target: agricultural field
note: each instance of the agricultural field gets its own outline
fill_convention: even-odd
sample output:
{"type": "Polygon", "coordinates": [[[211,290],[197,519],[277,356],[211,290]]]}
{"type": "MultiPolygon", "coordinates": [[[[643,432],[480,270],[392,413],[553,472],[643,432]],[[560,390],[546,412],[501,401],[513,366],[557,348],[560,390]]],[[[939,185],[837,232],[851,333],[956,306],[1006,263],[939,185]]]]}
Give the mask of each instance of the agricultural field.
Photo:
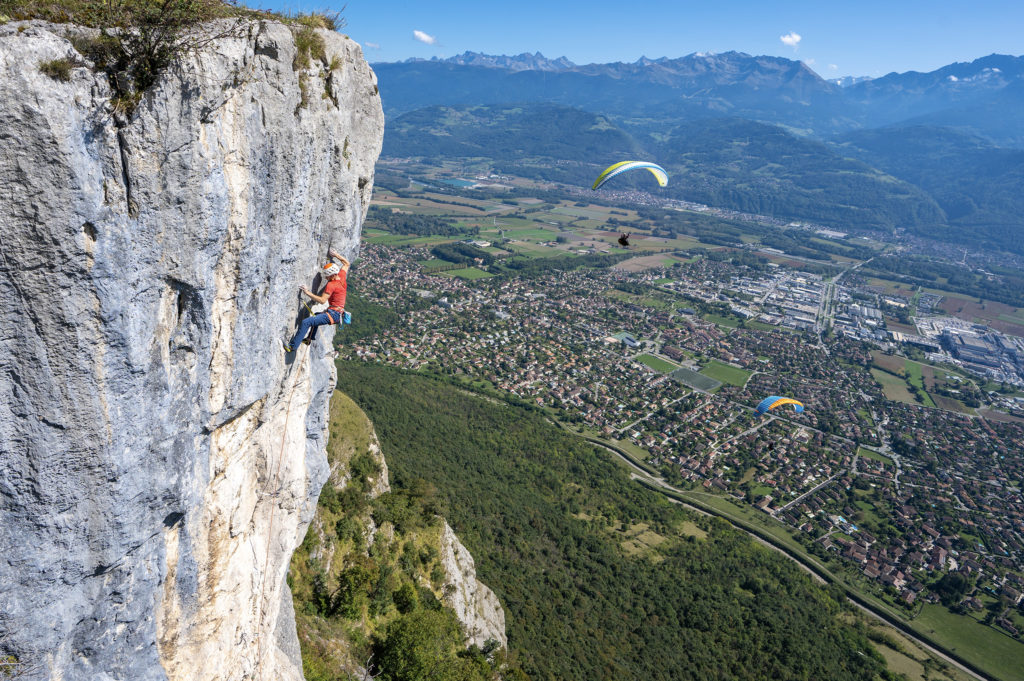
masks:
{"type": "Polygon", "coordinates": [[[979,302],[977,298],[969,298],[940,291],[935,291],[944,296],[938,307],[944,312],[951,315],[970,322],[984,324],[1002,332],[1018,336],[1024,336],[1024,310],[1002,303],[991,301],[985,301],[979,302]]]}
{"type": "Polygon", "coordinates": [[[887,330],[896,331],[906,334],[914,335],[918,334],[918,329],[914,326],[903,324],[899,322],[893,317],[886,316],[885,321],[887,330]]]}
{"type": "Polygon", "coordinates": [[[909,300],[914,296],[917,290],[916,286],[906,283],[873,277],[867,279],[867,285],[876,288],[882,293],[889,296],[905,298],[909,300]]]}
{"type": "MultiPolygon", "coordinates": [[[[649,269],[670,266],[680,261],[679,259],[662,255],[652,255],[648,256],[642,256],[629,259],[615,265],[613,268],[629,272],[637,272],[649,269]]],[[[669,278],[663,281],[666,282],[671,281],[669,278]]]]}
{"type": "Polygon", "coordinates": [[[694,389],[706,392],[710,392],[715,390],[721,386],[722,382],[703,374],[681,366],[669,375],[678,382],[694,389]]]}
{"type": "Polygon", "coordinates": [[[609,298],[627,302],[657,310],[668,310],[673,307],[672,303],[655,296],[642,296],[633,294],[615,289],[610,289],[604,293],[609,298]]]}
{"type": "Polygon", "coordinates": [[[875,624],[871,626],[869,635],[876,644],[875,648],[885,659],[892,672],[903,675],[908,681],[973,681],[974,677],[945,662],[938,662],[933,658],[918,644],[894,629],[875,624]]]}
{"type": "Polygon", "coordinates": [[[492,277],[494,275],[474,267],[470,267],[445,271],[438,273],[442,276],[456,277],[469,280],[479,279],[492,277]]]}
{"type": "Polygon", "coordinates": [[[676,364],[658,357],[648,354],[640,354],[633,359],[661,373],[670,373],[679,368],[676,364]]]}
{"type": "Polygon", "coordinates": [[[914,622],[927,634],[956,653],[989,673],[1002,679],[1024,679],[1024,669],[1020,664],[1020,643],[993,627],[984,624],[972,618],[954,614],[944,607],[936,604],[925,604],[914,622]]]}
{"type": "Polygon", "coordinates": [[[867,449],[863,447],[858,447],[857,454],[863,457],[878,461],[886,465],[893,465],[893,460],[884,455],[873,450],[867,449]]]}
{"type": "Polygon", "coordinates": [[[700,373],[711,378],[724,383],[738,387],[744,386],[752,372],[715,360],[711,360],[701,371],[700,373]]]}
{"type": "Polygon", "coordinates": [[[974,410],[955,398],[940,395],[935,392],[937,388],[956,390],[965,383],[972,384],[971,380],[959,372],[942,367],[925,364],[896,355],[889,355],[877,350],[872,352],[873,364],[882,371],[871,370],[874,376],[886,391],[886,396],[901,394],[904,399],[889,397],[901,401],[914,400],[906,403],[918,403],[911,392],[909,386],[915,386],[921,390],[924,400],[919,404],[965,414],[975,414],[974,410]]]}
{"type": "Polygon", "coordinates": [[[917,404],[917,401],[908,389],[906,381],[899,377],[873,367],[870,371],[872,375],[882,388],[887,399],[902,402],[908,404],[917,404]]]}
{"type": "Polygon", "coordinates": [[[931,407],[937,406],[926,390],[922,372],[923,369],[927,369],[931,375],[931,367],[926,367],[914,361],[908,360],[905,362],[906,378],[907,382],[921,390],[923,398],[923,405],[931,407]]]}
{"type": "Polygon", "coordinates": [[[739,319],[735,317],[730,317],[714,314],[705,314],[701,317],[707,321],[717,324],[717,325],[731,329],[737,328],[739,324],[739,319]]]}

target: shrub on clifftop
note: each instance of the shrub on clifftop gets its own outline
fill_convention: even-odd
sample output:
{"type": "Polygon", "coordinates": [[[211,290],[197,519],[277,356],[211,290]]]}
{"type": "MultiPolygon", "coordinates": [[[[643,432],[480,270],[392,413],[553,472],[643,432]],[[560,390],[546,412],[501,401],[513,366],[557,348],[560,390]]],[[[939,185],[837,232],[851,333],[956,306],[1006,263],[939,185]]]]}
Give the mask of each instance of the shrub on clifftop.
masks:
{"type": "Polygon", "coordinates": [[[316,43],[323,44],[314,29],[338,30],[344,23],[338,14],[314,14],[290,16],[254,10],[223,0],[0,0],[0,16],[7,20],[24,20],[35,19],[101,29],[98,35],[71,37],[75,48],[108,76],[114,94],[113,101],[116,109],[129,115],[146,89],[155,83],[161,72],[183,53],[200,48],[213,41],[239,33],[245,21],[268,18],[298,25],[297,42],[305,41],[305,49],[301,43],[299,52],[308,60],[310,53],[317,57],[316,43]],[[202,25],[218,19],[231,20],[210,31],[199,31],[202,25]]]}

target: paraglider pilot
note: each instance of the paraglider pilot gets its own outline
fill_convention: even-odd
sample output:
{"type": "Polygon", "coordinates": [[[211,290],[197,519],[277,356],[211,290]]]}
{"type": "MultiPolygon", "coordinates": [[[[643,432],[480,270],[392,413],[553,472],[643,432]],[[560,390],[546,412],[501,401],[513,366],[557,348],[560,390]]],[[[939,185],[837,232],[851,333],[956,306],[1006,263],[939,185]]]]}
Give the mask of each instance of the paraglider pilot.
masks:
{"type": "Polygon", "coordinates": [[[628,240],[632,233],[622,233],[618,239],[618,243],[623,246],[627,247],[630,245],[628,240]]]}
{"type": "Polygon", "coordinates": [[[322,281],[326,279],[327,283],[320,296],[301,286],[299,292],[319,304],[327,303],[328,307],[325,311],[305,318],[301,323],[295,336],[285,344],[285,351],[289,353],[294,351],[300,342],[310,343],[315,337],[317,327],[324,325],[341,323],[345,314],[344,310],[347,290],[347,275],[350,265],[349,260],[334,250],[328,250],[331,260],[322,267],[320,273],[322,281]],[[305,337],[312,329],[309,338],[305,337]]]}

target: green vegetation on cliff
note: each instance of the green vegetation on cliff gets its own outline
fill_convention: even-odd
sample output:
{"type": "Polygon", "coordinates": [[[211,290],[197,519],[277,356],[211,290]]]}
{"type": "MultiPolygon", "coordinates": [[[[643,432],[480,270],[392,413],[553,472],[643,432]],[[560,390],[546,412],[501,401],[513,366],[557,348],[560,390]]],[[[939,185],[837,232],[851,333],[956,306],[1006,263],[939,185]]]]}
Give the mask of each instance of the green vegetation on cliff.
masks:
{"type": "Polygon", "coordinates": [[[447,516],[475,558],[480,579],[494,589],[507,611],[510,651],[531,678],[540,679],[859,679],[892,678],[859,625],[844,624],[842,598],[817,586],[795,566],[721,522],[698,517],[637,485],[604,453],[552,425],[536,412],[479,397],[438,380],[378,365],[339,362],[339,383],[374,421],[398,491],[431,485],[445,504],[447,516]]]}
{"type": "Polygon", "coordinates": [[[383,492],[378,482],[383,472],[374,445],[372,427],[358,407],[347,396],[336,392],[331,401],[328,459],[332,472],[320,495],[317,511],[305,538],[293,556],[288,578],[293,595],[306,681],[330,681],[363,678],[363,669],[369,665],[385,681],[427,680],[446,681],[481,681],[492,678],[495,669],[502,665],[509,679],[519,672],[510,670],[492,647],[466,649],[458,620],[453,611],[442,604],[446,577],[439,556],[443,501],[428,484],[418,483],[397,492],[383,492]]]}

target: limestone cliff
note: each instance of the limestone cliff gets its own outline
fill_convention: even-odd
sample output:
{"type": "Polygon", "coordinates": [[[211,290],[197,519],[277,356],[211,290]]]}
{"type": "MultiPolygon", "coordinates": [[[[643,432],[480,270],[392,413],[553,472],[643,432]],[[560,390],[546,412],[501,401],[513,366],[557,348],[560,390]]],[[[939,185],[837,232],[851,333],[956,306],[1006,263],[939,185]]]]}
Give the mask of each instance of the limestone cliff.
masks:
{"type": "Polygon", "coordinates": [[[329,415],[330,439],[327,450],[331,474],[323,489],[308,535],[293,557],[290,578],[298,613],[298,631],[308,669],[319,670],[315,678],[364,677],[366,662],[378,654],[369,643],[386,637],[386,629],[395,619],[418,608],[448,606],[463,635],[453,646],[474,644],[489,651],[507,647],[504,612],[494,593],[477,579],[474,560],[436,510],[433,487],[420,485],[408,490],[392,491],[388,479],[388,467],[372,423],[353,400],[338,390],[332,398],[329,415]]]}
{"type": "Polygon", "coordinates": [[[310,346],[286,358],[280,340],[295,329],[298,286],[308,284],[328,245],[354,257],[384,128],[375,79],[354,41],[325,31],[326,57],[302,73],[292,70],[296,45],[289,27],[265,21],[176,61],[124,122],[112,115],[109,84],[76,54],[60,27],[36,23],[0,25],[0,577],[0,651],[14,653],[33,669],[32,679],[300,679],[301,671],[286,574],[292,552],[303,536],[328,470],[324,454],[328,400],[335,382],[328,326],[310,346]],[[39,63],[66,56],[79,63],[66,83],[42,74],[39,63]]]}
{"type": "Polygon", "coordinates": [[[447,576],[445,591],[445,603],[454,610],[465,631],[468,643],[484,648],[489,641],[494,641],[502,648],[507,648],[504,611],[497,597],[492,590],[477,579],[474,559],[457,537],[451,527],[445,521],[440,540],[440,552],[441,562],[447,576]]]}

